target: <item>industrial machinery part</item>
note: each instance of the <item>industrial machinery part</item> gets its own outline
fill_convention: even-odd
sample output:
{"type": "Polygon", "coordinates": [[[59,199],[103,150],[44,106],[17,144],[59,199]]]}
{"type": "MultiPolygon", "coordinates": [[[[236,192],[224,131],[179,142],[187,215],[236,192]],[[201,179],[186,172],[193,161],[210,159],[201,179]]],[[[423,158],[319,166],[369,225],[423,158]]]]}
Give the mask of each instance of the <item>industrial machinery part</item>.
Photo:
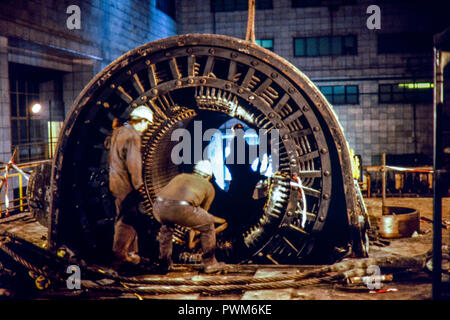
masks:
{"type": "MultiPolygon", "coordinates": [[[[305,263],[322,259],[331,262],[345,255],[367,256],[365,229],[367,221],[352,174],[352,165],[347,143],[332,108],[316,86],[302,73],[287,61],[273,53],[247,41],[220,35],[190,34],[161,39],[136,48],[117,59],[91,80],[78,97],[66,119],[58,144],[52,172],[52,191],[50,241],[52,250],[64,244],[82,255],[98,258],[101,252],[110,251],[114,212],[108,189],[107,172],[108,147],[105,141],[111,135],[114,118],[126,122],[132,109],[140,105],[147,105],[154,113],[154,121],[142,137],[145,191],[144,209],[150,216],[139,240],[149,237],[155,242],[146,241],[145,245],[154,255],[158,225],[151,215],[152,203],[157,192],[175,175],[185,169],[171,160],[171,152],[178,141],[172,141],[173,132],[181,127],[191,131],[193,122],[201,119],[204,130],[218,127],[233,117],[254,130],[265,129],[268,133],[278,129],[279,171],[267,181],[270,189],[260,208],[239,213],[239,207],[245,204],[217,196],[213,206],[217,208],[231,203],[237,206],[220,216],[211,208],[211,213],[227,220],[228,228],[217,237],[219,256],[229,262],[282,263],[305,263]],[[293,176],[300,177],[303,186],[301,191],[290,183],[293,176]],[[307,208],[303,208],[300,191],[305,193],[307,208]]],[[[181,253],[187,252],[188,229],[177,227],[175,234],[175,250],[181,253]]]]}
{"type": "Polygon", "coordinates": [[[26,193],[28,205],[30,211],[39,223],[47,227],[50,225],[49,219],[50,215],[50,185],[51,173],[52,165],[50,161],[48,162],[44,162],[35,167],[30,175],[26,193]]]}

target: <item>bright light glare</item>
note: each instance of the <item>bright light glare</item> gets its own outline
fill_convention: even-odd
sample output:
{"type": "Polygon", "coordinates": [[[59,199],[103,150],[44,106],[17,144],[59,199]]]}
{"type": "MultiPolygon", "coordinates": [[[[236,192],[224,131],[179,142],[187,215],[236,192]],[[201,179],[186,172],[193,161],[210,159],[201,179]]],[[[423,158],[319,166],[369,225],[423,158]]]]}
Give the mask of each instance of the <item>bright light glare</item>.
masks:
{"type": "Polygon", "coordinates": [[[422,82],[424,83],[401,83],[397,85],[400,87],[405,87],[409,89],[427,89],[435,87],[433,83],[426,82],[422,82]]]}
{"type": "Polygon", "coordinates": [[[37,114],[41,112],[42,108],[41,104],[37,103],[36,103],[32,105],[31,109],[32,113],[37,114]]]}

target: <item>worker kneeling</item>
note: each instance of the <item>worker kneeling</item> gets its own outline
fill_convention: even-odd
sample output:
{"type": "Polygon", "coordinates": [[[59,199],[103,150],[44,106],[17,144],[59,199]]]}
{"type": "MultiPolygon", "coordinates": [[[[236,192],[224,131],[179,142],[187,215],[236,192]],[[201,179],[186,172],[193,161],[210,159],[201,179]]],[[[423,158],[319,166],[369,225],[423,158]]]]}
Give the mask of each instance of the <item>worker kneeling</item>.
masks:
{"type": "Polygon", "coordinates": [[[172,238],[175,224],[187,227],[200,232],[200,240],[203,252],[202,257],[205,273],[213,273],[222,271],[226,268],[226,264],[217,261],[215,256],[216,236],[214,225],[214,216],[208,213],[208,211],[215,197],[215,191],[213,186],[209,181],[212,176],[212,170],[211,163],[207,160],[203,160],[198,162],[192,174],[183,173],[176,176],[158,193],[153,209],[153,215],[161,224],[160,235],[160,256],[161,264],[168,270],[171,264],[172,248],[172,238]]]}

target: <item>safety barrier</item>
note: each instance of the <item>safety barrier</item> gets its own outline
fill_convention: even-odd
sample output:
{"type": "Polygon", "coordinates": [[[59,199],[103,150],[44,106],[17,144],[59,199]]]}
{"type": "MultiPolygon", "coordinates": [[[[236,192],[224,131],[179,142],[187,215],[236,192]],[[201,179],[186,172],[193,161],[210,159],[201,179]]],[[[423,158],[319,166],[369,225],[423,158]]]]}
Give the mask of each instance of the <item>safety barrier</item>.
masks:
{"type": "Polygon", "coordinates": [[[52,161],[50,160],[45,160],[16,164],[11,160],[0,168],[0,222],[9,217],[21,213],[28,211],[28,203],[25,189],[28,183],[29,176],[35,167],[43,163],[52,161]],[[18,195],[14,196],[13,189],[18,189],[18,195]]]}
{"type": "Polygon", "coordinates": [[[365,166],[363,169],[363,180],[360,184],[363,191],[367,192],[367,197],[370,197],[374,195],[381,195],[383,191],[383,167],[386,171],[386,191],[391,195],[404,195],[408,194],[421,195],[431,195],[433,183],[433,171],[431,166],[415,167],[411,167],[387,166],[380,165],[378,166],[365,166]]]}

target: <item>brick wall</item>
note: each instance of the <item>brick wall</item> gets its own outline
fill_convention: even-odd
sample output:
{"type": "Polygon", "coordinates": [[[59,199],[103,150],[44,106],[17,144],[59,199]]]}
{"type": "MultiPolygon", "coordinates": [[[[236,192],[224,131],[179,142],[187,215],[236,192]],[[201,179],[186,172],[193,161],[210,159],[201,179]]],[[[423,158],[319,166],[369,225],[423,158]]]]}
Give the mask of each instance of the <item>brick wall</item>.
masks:
{"type": "Polygon", "coordinates": [[[176,22],[165,14],[157,9],[155,5],[156,0],[147,1],[143,0],[125,0],[121,1],[105,0],[61,0],[57,1],[41,0],[0,1],[0,34],[7,37],[13,37],[75,52],[81,53],[85,56],[92,56],[102,59],[101,67],[105,66],[122,54],[144,43],[176,34],[177,29],[176,22]],[[66,25],[66,21],[69,16],[66,12],[68,5],[79,5],[81,12],[81,30],[69,30],[66,25]]]}
{"type": "MultiPolygon", "coordinates": [[[[42,67],[67,71],[74,69],[84,69],[81,74],[72,79],[76,84],[67,86],[74,89],[72,93],[65,95],[72,98],[64,100],[70,102],[79,92],[93,75],[98,72],[121,55],[136,47],[151,41],[176,34],[177,26],[174,20],[156,8],[155,4],[156,0],[147,1],[143,0],[126,0],[122,1],[104,0],[61,0],[57,1],[41,0],[0,1],[0,36],[18,39],[35,44],[39,44],[42,49],[41,57],[30,59],[27,55],[21,56],[15,62],[34,65],[42,67]],[[69,16],[66,12],[68,5],[79,5],[81,12],[81,30],[69,30],[66,25],[66,21],[69,16]],[[70,58],[63,62],[45,54],[50,47],[56,55],[65,55],[70,58]],[[92,65],[89,72],[85,66],[88,62],[92,65]]],[[[36,55],[39,54],[39,48],[33,47],[28,49],[36,55]]]]}
{"type": "Polygon", "coordinates": [[[11,152],[11,144],[10,121],[9,123],[10,115],[10,101],[9,90],[8,67],[7,44],[8,42],[6,37],[0,37],[0,161],[6,162],[9,160],[11,152]]]}
{"type": "MultiPolygon", "coordinates": [[[[0,3],[0,162],[9,159],[11,152],[8,62],[12,62],[55,70],[63,72],[62,83],[63,119],[80,92],[95,74],[121,55],[134,48],[151,41],[177,34],[177,24],[173,19],[156,8],[156,0],[48,0],[7,0],[0,3]],[[66,23],[69,14],[65,12],[69,5],[79,5],[81,12],[81,30],[68,30],[66,23]]],[[[46,88],[43,97],[50,93],[46,88]]]]}
{"type": "MultiPolygon", "coordinates": [[[[273,9],[256,10],[255,32],[257,39],[274,39],[274,52],[283,57],[295,65],[317,85],[359,85],[359,105],[335,105],[334,109],[343,127],[351,148],[357,153],[362,155],[364,165],[378,164],[382,152],[394,154],[416,153],[425,153],[430,156],[432,152],[432,104],[416,105],[416,146],[414,142],[413,106],[409,104],[380,104],[378,100],[378,84],[383,83],[423,81],[432,82],[432,52],[425,54],[377,54],[377,33],[414,32],[430,31],[430,27],[436,24],[432,17],[433,6],[418,8],[415,3],[405,2],[390,3],[384,2],[376,2],[381,8],[381,30],[369,30],[365,25],[369,16],[366,12],[368,6],[376,3],[371,0],[358,0],[356,5],[338,7],[335,11],[325,7],[291,8],[291,0],[273,0],[273,9]],[[332,35],[357,35],[357,55],[347,56],[294,57],[294,37],[327,36],[332,35]]],[[[244,39],[247,21],[247,11],[221,12],[211,13],[210,0],[180,0],[180,33],[217,33],[244,39]]]]}
{"type": "MultiPolygon", "coordinates": [[[[381,30],[375,31],[366,28],[367,8],[373,0],[359,0],[357,5],[339,7],[333,11],[327,7],[291,8],[291,0],[273,0],[273,9],[256,11],[256,38],[273,38],[275,52],[294,64],[318,85],[337,85],[350,84],[359,86],[359,105],[334,105],[350,145],[357,153],[362,154],[364,164],[376,164],[381,152],[400,154],[405,153],[422,152],[431,155],[432,139],[432,120],[431,105],[416,105],[416,122],[413,121],[412,104],[379,104],[378,99],[378,83],[398,81],[405,82],[417,80],[430,81],[432,73],[431,55],[419,56],[411,54],[377,54],[377,32],[427,31],[432,22],[417,18],[430,16],[425,6],[419,10],[408,2],[393,4],[381,2],[381,30]],[[293,38],[307,36],[342,35],[355,34],[358,41],[358,54],[354,56],[293,57],[293,38]]],[[[69,110],[74,99],[93,76],[120,55],[144,43],[180,33],[215,33],[244,38],[247,20],[247,11],[211,13],[210,0],[178,0],[177,22],[156,8],[156,0],[119,0],[11,0],[0,2],[0,35],[3,39],[0,56],[0,96],[2,105],[0,127],[0,157],[10,152],[9,124],[7,84],[7,61],[39,66],[64,71],[63,82],[63,97],[65,114],[69,110]],[[66,26],[66,8],[73,4],[79,5],[81,10],[81,30],[69,30],[66,26]],[[10,45],[3,44],[9,38],[10,45]]]]}

